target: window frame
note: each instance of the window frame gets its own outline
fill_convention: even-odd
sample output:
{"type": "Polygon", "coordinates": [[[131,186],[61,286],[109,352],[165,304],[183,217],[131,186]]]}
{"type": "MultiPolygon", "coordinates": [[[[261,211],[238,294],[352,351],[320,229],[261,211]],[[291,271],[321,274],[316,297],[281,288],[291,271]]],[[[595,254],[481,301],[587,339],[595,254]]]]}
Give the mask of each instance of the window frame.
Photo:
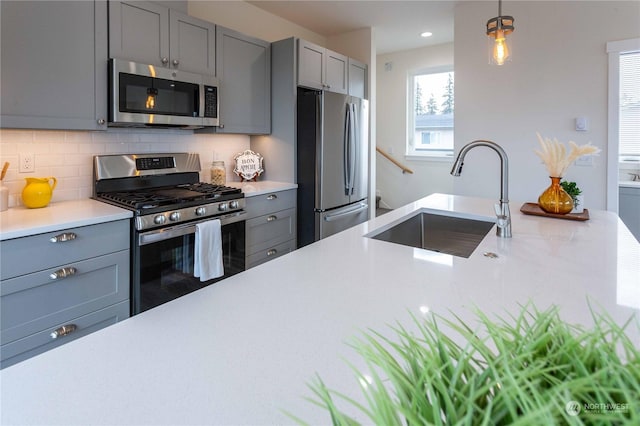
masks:
{"type": "Polygon", "coordinates": [[[620,102],[619,98],[620,82],[619,76],[620,68],[620,55],[628,52],[640,51],[640,37],[631,39],[608,42],[606,46],[606,51],[608,54],[608,117],[607,154],[608,158],[607,163],[607,210],[617,213],[619,209],[618,182],[619,180],[619,118],[620,102]]]}
{"type": "MultiPolygon", "coordinates": [[[[418,69],[409,71],[407,75],[407,121],[406,128],[407,136],[405,142],[405,159],[410,160],[446,161],[453,162],[454,148],[443,150],[438,150],[420,151],[415,147],[418,145],[414,139],[416,131],[415,124],[415,87],[414,82],[416,76],[428,74],[455,73],[453,64],[418,69]]],[[[455,74],[454,76],[454,100],[455,98],[455,74]]],[[[454,118],[455,116],[455,106],[454,108],[454,118]]]]}

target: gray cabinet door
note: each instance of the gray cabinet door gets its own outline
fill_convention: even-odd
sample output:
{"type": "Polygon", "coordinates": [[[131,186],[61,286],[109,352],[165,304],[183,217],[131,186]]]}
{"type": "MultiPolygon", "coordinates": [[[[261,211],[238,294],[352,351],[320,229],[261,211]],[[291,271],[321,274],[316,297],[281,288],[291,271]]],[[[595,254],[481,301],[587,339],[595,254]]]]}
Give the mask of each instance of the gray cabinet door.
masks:
{"type": "Polygon", "coordinates": [[[366,89],[367,79],[367,65],[351,58],[349,58],[348,63],[349,68],[348,75],[348,83],[349,87],[348,94],[362,99],[367,99],[367,93],[366,89]]]}
{"type": "Polygon", "coordinates": [[[31,128],[85,130],[106,130],[107,106],[107,1],[0,1],[1,78],[0,82],[1,102],[1,126],[5,128],[31,128]]]}
{"type": "Polygon", "coordinates": [[[111,57],[127,59],[137,62],[178,69],[190,72],[215,75],[215,24],[195,18],[162,5],[144,1],[109,1],[109,36],[111,57]]]}
{"type": "Polygon", "coordinates": [[[271,130],[271,48],[268,42],[247,36],[232,30],[218,26],[217,31],[217,76],[220,81],[220,124],[217,133],[269,134],[271,130]]]}
{"type": "Polygon", "coordinates": [[[326,49],[325,56],[325,89],[334,93],[347,94],[348,88],[348,58],[344,55],[326,49]]]}
{"type": "Polygon", "coordinates": [[[324,89],[325,76],[324,57],[326,49],[304,40],[299,39],[298,42],[298,85],[320,90],[324,89]]]}
{"type": "Polygon", "coordinates": [[[185,71],[210,75],[215,75],[216,69],[216,28],[215,24],[195,18],[174,10],[170,10],[170,30],[169,34],[170,38],[170,66],[185,71]]]}
{"type": "Polygon", "coordinates": [[[160,5],[143,1],[109,1],[109,52],[111,57],[127,59],[138,62],[162,66],[169,63],[169,8],[160,5]]]}

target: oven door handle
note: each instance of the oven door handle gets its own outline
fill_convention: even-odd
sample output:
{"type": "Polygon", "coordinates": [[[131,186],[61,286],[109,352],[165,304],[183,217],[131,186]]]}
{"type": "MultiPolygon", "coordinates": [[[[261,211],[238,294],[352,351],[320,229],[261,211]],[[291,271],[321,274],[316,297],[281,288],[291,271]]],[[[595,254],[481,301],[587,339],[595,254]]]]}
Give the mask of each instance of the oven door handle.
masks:
{"type": "Polygon", "coordinates": [[[245,211],[241,211],[214,217],[195,222],[191,222],[184,224],[145,232],[138,235],[138,245],[141,246],[181,236],[195,233],[196,224],[207,222],[207,221],[219,219],[222,226],[244,220],[245,211]]]}

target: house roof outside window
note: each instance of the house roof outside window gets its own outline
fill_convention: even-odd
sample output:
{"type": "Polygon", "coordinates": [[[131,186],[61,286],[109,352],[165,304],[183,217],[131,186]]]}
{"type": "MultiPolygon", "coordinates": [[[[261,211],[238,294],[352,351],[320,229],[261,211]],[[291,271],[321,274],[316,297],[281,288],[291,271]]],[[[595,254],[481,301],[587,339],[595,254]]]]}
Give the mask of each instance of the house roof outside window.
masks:
{"type": "Polygon", "coordinates": [[[453,129],[453,114],[419,114],[415,116],[415,126],[416,130],[441,129],[453,129]]]}

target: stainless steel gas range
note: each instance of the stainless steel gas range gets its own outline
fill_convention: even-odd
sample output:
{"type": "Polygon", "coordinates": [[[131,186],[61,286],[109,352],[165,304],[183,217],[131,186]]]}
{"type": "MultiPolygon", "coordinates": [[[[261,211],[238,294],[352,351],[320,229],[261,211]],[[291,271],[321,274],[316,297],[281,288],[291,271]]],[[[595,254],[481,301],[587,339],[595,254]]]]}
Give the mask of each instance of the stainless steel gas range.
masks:
{"type": "Polygon", "coordinates": [[[245,270],[245,204],[244,195],[239,188],[213,185],[199,181],[200,164],[199,155],[194,153],[167,153],[163,154],[142,154],[102,155],[94,157],[94,198],[132,211],[134,215],[131,224],[131,313],[134,315],[194,291],[245,270]],[[196,225],[213,220],[220,220],[224,276],[203,282],[194,276],[194,256],[196,225]]]}

